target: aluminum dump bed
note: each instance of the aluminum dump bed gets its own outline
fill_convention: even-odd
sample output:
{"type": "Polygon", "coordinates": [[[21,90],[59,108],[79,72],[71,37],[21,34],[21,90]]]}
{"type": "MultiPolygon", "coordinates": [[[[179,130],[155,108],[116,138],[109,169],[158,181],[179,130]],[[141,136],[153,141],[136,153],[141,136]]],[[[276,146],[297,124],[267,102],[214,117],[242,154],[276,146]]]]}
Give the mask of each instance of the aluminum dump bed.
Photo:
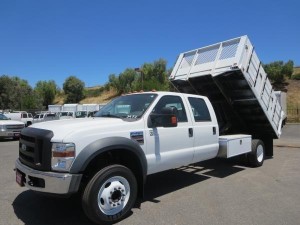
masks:
{"type": "Polygon", "coordinates": [[[246,132],[254,137],[267,136],[277,138],[281,135],[282,120],[284,114],[272,88],[272,86],[259,60],[252,44],[247,36],[244,36],[215,44],[201,48],[186,52],[180,54],[169,79],[180,92],[198,94],[207,96],[213,104],[215,111],[217,115],[221,134],[230,134],[246,132]]]}

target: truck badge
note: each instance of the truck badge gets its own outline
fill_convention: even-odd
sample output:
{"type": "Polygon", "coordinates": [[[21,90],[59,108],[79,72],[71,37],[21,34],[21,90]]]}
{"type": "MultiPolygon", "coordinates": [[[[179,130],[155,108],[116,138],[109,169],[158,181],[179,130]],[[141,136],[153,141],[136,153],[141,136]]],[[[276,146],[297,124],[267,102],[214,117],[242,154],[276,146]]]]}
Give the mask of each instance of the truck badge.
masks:
{"type": "Polygon", "coordinates": [[[135,132],[130,132],[130,137],[131,139],[136,141],[140,144],[144,144],[144,138],[143,131],[137,131],[135,132]]]}
{"type": "Polygon", "coordinates": [[[28,150],[27,149],[26,145],[24,144],[22,144],[21,149],[24,151],[28,150]]]}

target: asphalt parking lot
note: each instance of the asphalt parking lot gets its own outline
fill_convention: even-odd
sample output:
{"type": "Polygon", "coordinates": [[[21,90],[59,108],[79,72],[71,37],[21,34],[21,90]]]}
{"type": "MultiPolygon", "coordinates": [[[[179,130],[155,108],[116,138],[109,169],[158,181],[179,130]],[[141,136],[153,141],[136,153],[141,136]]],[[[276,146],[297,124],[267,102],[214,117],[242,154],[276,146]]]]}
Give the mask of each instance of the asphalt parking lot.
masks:
{"type": "MultiPolygon", "coordinates": [[[[284,127],[284,131],[281,139],[274,142],[274,157],[265,161],[263,166],[259,168],[250,168],[244,165],[242,161],[236,160],[226,160],[214,159],[194,165],[149,176],[147,181],[145,198],[139,208],[134,208],[131,215],[118,224],[138,225],[147,224],[228,224],[241,224],[246,225],[261,224],[300,224],[300,125],[288,125],[284,127]]],[[[6,225],[40,225],[44,224],[59,225],[67,224],[78,225],[90,225],[83,212],[78,198],[74,197],[70,199],[53,198],[42,196],[19,186],[15,183],[14,162],[18,155],[18,141],[0,141],[0,223],[6,225]]]]}

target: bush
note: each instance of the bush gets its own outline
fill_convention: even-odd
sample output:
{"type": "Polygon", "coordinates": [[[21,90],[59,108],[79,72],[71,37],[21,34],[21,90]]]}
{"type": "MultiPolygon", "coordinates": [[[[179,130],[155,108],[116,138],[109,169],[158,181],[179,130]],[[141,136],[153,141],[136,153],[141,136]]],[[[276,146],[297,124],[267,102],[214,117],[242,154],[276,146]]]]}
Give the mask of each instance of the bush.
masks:
{"type": "Polygon", "coordinates": [[[291,79],[296,80],[300,80],[300,73],[299,73],[292,75],[291,79]]]}

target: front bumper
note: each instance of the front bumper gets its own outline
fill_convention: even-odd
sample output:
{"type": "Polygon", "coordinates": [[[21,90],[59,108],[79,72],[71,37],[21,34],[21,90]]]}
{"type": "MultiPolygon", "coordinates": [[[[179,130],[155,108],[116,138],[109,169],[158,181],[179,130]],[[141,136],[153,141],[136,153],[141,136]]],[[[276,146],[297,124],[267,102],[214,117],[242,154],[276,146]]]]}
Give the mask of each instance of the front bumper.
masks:
{"type": "Polygon", "coordinates": [[[20,135],[20,131],[0,131],[0,137],[2,138],[6,138],[13,137],[18,138],[20,135]]]}
{"type": "Polygon", "coordinates": [[[28,188],[32,190],[41,192],[57,194],[69,194],[77,192],[79,188],[80,182],[83,174],[56,173],[58,172],[47,172],[35,170],[22,164],[18,158],[15,164],[17,171],[23,175],[24,185],[28,188]]]}

